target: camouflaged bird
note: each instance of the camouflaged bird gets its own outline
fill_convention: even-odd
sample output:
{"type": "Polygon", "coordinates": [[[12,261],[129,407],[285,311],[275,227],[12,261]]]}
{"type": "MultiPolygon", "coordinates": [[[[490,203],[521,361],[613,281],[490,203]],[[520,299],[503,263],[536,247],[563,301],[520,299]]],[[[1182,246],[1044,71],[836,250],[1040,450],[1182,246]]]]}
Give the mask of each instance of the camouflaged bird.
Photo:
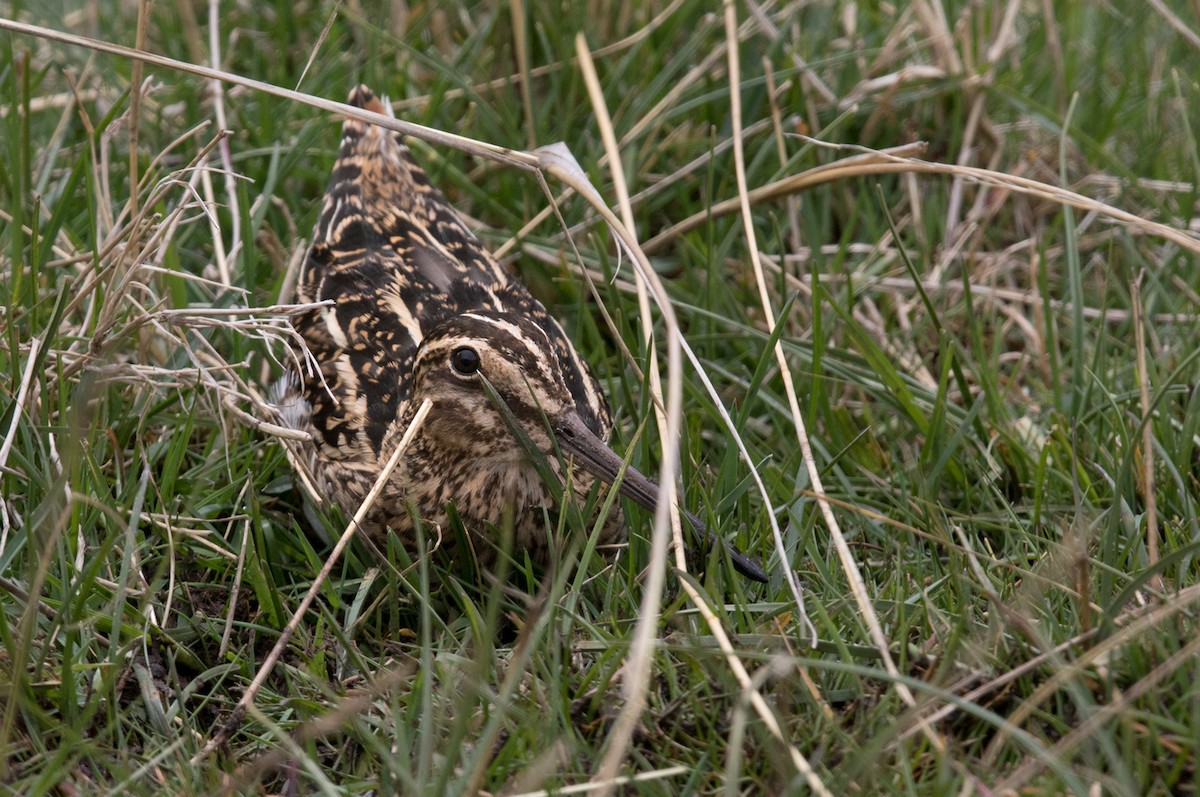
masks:
{"type": "MultiPolygon", "coordinates": [[[[612,429],[610,411],[594,376],[546,309],[484,249],[429,180],[395,132],[347,118],[339,151],[298,286],[300,302],[333,304],[298,316],[295,325],[312,359],[320,371],[293,368],[280,380],[276,403],[286,425],[313,435],[302,450],[320,493],[354,515],[425,398],[432,400],[430,413],[363,522],[366,533],[379,536],[390,528],[411,548],[415,526],[407,505],[411,501],[427,530],[446,527],[449,504],[476,539],[511,521],[514,549],[544,563],[549,556],[546,508],[554,508],[554,495],[483,388],[487,380],[561,482],[565,457],[574,494],[585,496],[596,478],[611,485],[624,463],[606,444],[612,429]]],[[[647,508],[654,508],[659,487],[629,467],[619,486],[621,493],[647,508]]],[[[389,116],[392,110],[363,85],[351,92],[349,104],[389,116]]],[[[602,531],[601,544],[624,539],[623,518],[615,511],[602,531]]],[[[753,579],[765,580],[758,565],[731,548],[734,566],[753,579]]],[[[488,545],[475,545],[476,551],[489,560],[488,545]]],[[[697,530],[707,535],[699,521],[687,515],[697,530]]]]}

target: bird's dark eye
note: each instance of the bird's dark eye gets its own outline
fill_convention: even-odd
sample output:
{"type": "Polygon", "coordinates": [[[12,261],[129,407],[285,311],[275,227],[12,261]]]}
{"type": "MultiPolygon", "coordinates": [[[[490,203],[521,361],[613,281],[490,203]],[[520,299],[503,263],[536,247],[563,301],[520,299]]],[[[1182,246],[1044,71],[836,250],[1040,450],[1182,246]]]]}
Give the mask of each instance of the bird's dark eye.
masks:
{"type": "Polygon", "coordinates": [[[456,373],[463,376],[471,376],[479,370],[481,362],[479,355],[474,349],[467,347],[460,347],[453,351],[450,360],[451,366],[456,373]]]}

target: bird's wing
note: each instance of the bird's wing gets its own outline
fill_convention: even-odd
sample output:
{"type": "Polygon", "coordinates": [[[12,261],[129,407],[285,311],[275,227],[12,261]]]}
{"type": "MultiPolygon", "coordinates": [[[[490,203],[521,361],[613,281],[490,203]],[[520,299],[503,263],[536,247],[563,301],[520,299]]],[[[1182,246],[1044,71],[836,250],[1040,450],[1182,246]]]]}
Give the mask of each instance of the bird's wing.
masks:
{"type": "MultiPolygon", "coordinates": [[[[321,373],[300,373],[301,393],[311,408],[310,418],[321,455],[339,459],[367,459],[377,456],[386,431],[403,413],[411,399],[413,358],[423,337],[453,310],[447,292],[454,283],[479,283],[487,294],[507,284],[507,274],[468,230],[399,140],[399,134],[349,118],[344,124],[342,142],[297,291],[303,302],[333,301],[333,305],[301,316],[295,323],[321,373]]],[[[349,104],[380,113],[389,111],[365,85],[352,91],[349,104]]]]}

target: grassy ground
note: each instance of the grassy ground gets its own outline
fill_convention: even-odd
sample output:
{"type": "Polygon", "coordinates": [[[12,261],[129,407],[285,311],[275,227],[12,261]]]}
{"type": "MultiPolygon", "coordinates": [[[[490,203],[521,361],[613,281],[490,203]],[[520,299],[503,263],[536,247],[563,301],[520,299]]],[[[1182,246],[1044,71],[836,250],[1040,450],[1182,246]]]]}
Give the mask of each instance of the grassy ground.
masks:
{"type": "MultiPolygon", "coordinates": [[[[184,793],[521,793],[587,782],[609,751],[631,794],[1193,794],[1200,740],[1200,410],[1197,114],[1200,53],[1194,2],[1147,3],[738,3],[736,47],[715,4],[535,3],[221,3],[211,29],[207,6],[180,1],[54,13],[41,3],[8,6],[12,19],[133,46],[145,12],[144,50],[337,101],[359,80],[391,95],[400,118],[516,149],[565,140],[610,205],[618,201],[573,38],[585,26],[641,237],[671,298],[678,323],[750,455],[747,463],[694,368],[684,369],[683,501],[770,566],[773,582],[760,588],[712,566],[704,576],[668,577],[659,613],[642,614],[652,520],[631,509],[632,545],[614,564],[572,546],[559,569],[489,578],[465,563],[350,546],[225,745],[203,756],[315,579],[345,518],[316,530],[304,517],[282,444],[251,421],[271,420],[260,398],[286,351],[287,313],[274,312],[290,263],[309,235],[340,134],[334,116],[294,101],[19,33],[0,33],[0,747],[0,788],[21,794],[184,793]],[[880,159],[795,186],[784,180],[840,159],[915,142],[940,170],[880,159]],[[733,98],[739,101],[753,240],[738,205],[733,98]],[[646,677],[626,665],[640,617],[655,636],[646,677]],[[795,569],[819,643],[814,648],[783,572],[795,569]],[[808,438],[833,521],[821,512],[799,440],[808,438]],[[626,739],[615,720],[630,694],[646,701],[626,739]],[[784,386],[794,384],[803,435],[784,386]]],[[[620,421],[618,447],[650,473],[660,462],[633,271],[581,198],[561,202],[579,257],[553,218],[525,227],[548,203],[533,174],[417,143],[433,179],[560,317],[604,381],[620,421]],[[582,271],[594,275],[600,301],[589,298],[582,271]]],[[[656,310],[655,347],[663,357],[667,330],[656,310]]]]}

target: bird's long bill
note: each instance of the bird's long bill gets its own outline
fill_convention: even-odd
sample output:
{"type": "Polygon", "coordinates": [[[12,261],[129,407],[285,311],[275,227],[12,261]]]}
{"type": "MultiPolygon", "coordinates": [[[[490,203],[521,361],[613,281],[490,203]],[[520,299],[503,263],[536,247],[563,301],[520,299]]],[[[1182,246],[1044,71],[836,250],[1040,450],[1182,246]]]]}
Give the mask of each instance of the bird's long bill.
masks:
{"type": "MultiPolygon", "coordinates": [[[[563,452],[572,455],[576,463],[608,484],[613,484],[624,465],[623,460],[589,429],[577,413],[569,410],[563,412],[554,425],[555,436],[563,452]]],[[[619,486],[619,492],[649,511],[654,512],[660,492],[659,486],[630,465],[625,471],[619,486]]],[[[728,543],[724,543],[736,570],[751,580],[766,583],[767,577],[759,564],[728,543]]],[[[683,510],[685,516],[709,546],[719,540],[695,515],[683,510]]]]}

